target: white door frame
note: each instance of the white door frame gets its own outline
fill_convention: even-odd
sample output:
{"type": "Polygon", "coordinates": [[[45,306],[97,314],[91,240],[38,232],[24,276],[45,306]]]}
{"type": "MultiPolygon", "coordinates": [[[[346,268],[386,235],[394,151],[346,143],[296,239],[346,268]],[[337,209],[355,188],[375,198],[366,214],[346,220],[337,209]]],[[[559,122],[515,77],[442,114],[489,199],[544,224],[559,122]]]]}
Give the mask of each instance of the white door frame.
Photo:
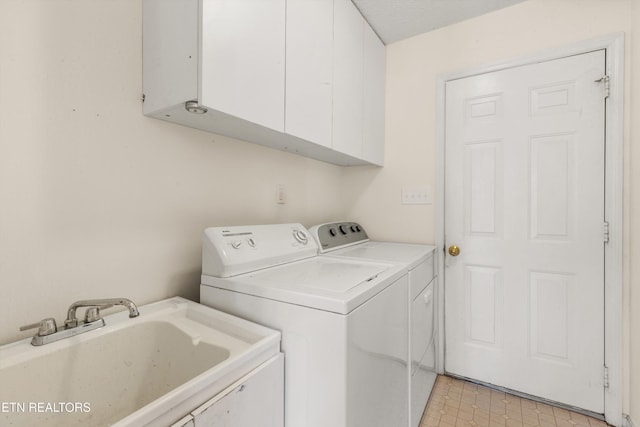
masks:
{"type": "Polygon", "coordinates": [[[438,372],[443,373],[445,344],[444,339],[444,257],[445,243],[444,239],[445,209],[444,200],[445,176],[445,86],[447,81],[529,64],[552,60],[602,49],[606,49],[606,66],[607,74],[610,78],[610,94],[606,101],[606,116],[605,211],[605,219],[609,224],[609,243],[605,245],[605,362],[608,369],[609,385],[604,394],[605,418],[609,424],[619,427],[623,424],[622,405],[622,357],[623,343],[622,339],[623,252],[623,156],[624,130],[623,126],[624,106],[624,32],[610,35],[551,50],[507,61],[477,67],[459,72],[445,74],[438,77],[437,86],[437,110],[436,160],[437,168],[436,249],[443,255],[438,257],[438,276],[439,350],[437,366],[438,372]]]}

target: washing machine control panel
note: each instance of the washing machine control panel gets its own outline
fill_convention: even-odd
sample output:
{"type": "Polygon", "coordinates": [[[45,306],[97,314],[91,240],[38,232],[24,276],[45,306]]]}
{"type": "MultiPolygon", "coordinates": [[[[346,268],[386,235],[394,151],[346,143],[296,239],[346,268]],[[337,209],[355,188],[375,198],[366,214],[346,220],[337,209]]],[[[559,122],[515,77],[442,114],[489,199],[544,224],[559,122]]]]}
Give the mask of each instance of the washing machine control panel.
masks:
{"type": "Polygon", "coordinates": [[[335,223],[328,223],[315,226],[310,228],[309,231],[312,235],[320,248],[320,252],[322,253],[342,248],[367,241],[369,240],[368,236],[363,227],[357,223],[353,222],[339,222],[335,223]]]}
{"type": "Polygon", "coordinates": [[[317,255],[318,247],[302,224],[287,224],[219,227],[212,227],[205,230],[203,238],[203,275],[218,277],[227,277],[302,259],[317,255]]]}

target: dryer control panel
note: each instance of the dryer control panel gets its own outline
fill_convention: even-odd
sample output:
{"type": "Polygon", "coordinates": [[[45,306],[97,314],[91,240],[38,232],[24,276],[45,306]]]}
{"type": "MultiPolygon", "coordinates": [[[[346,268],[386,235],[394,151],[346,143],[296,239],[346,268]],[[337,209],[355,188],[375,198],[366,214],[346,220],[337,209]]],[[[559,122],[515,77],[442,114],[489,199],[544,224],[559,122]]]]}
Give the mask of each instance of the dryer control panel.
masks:
{"type": "Polygon", "coordinates": [[[335,223],[327,223],[311,227],[309,231],[317,243],[320,249],[320,253],[323,253],[343,248],[356,244],[365,242],[369,240],[366,232],[361,225],[355,222],[337,222],[335,223]]]}

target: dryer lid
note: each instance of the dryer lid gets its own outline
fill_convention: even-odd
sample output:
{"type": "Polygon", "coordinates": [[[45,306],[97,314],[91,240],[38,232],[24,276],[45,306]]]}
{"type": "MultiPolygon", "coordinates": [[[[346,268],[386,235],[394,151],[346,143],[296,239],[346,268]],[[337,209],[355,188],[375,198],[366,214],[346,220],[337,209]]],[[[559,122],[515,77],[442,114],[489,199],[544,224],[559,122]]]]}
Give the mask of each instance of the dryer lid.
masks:
{"type": "Polygon", "coordinates": [[[331,255],[341,256],[362,259],[377,260],[389,262],[397,262],[409,265],[413,265],[424,260],[429,256],[433,256],[435,246],[419,244],[369,241],[365,243],[337,250],[331,253],[331,255]]]}

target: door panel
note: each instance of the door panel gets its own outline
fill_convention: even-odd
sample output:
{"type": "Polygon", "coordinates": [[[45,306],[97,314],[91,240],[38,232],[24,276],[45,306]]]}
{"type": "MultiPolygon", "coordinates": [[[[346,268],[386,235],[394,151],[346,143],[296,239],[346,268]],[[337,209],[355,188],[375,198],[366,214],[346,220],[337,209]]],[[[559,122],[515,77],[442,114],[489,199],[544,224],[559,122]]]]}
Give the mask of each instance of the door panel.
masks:
{"type": "Polygon", "coordinates": [[[596,81],[605,74],[605,51],[597,51],[552,61],[518,67],[446,82],[446,107],[445,242],[461,247],[460,256],[447,256],[445,264],[446,336],[445,368],[448,372],[601,413],[604,409],[603,367],[604,363],[604,247],[603,237],[604,207],[604,98],[602,85],[596,81]]]}

